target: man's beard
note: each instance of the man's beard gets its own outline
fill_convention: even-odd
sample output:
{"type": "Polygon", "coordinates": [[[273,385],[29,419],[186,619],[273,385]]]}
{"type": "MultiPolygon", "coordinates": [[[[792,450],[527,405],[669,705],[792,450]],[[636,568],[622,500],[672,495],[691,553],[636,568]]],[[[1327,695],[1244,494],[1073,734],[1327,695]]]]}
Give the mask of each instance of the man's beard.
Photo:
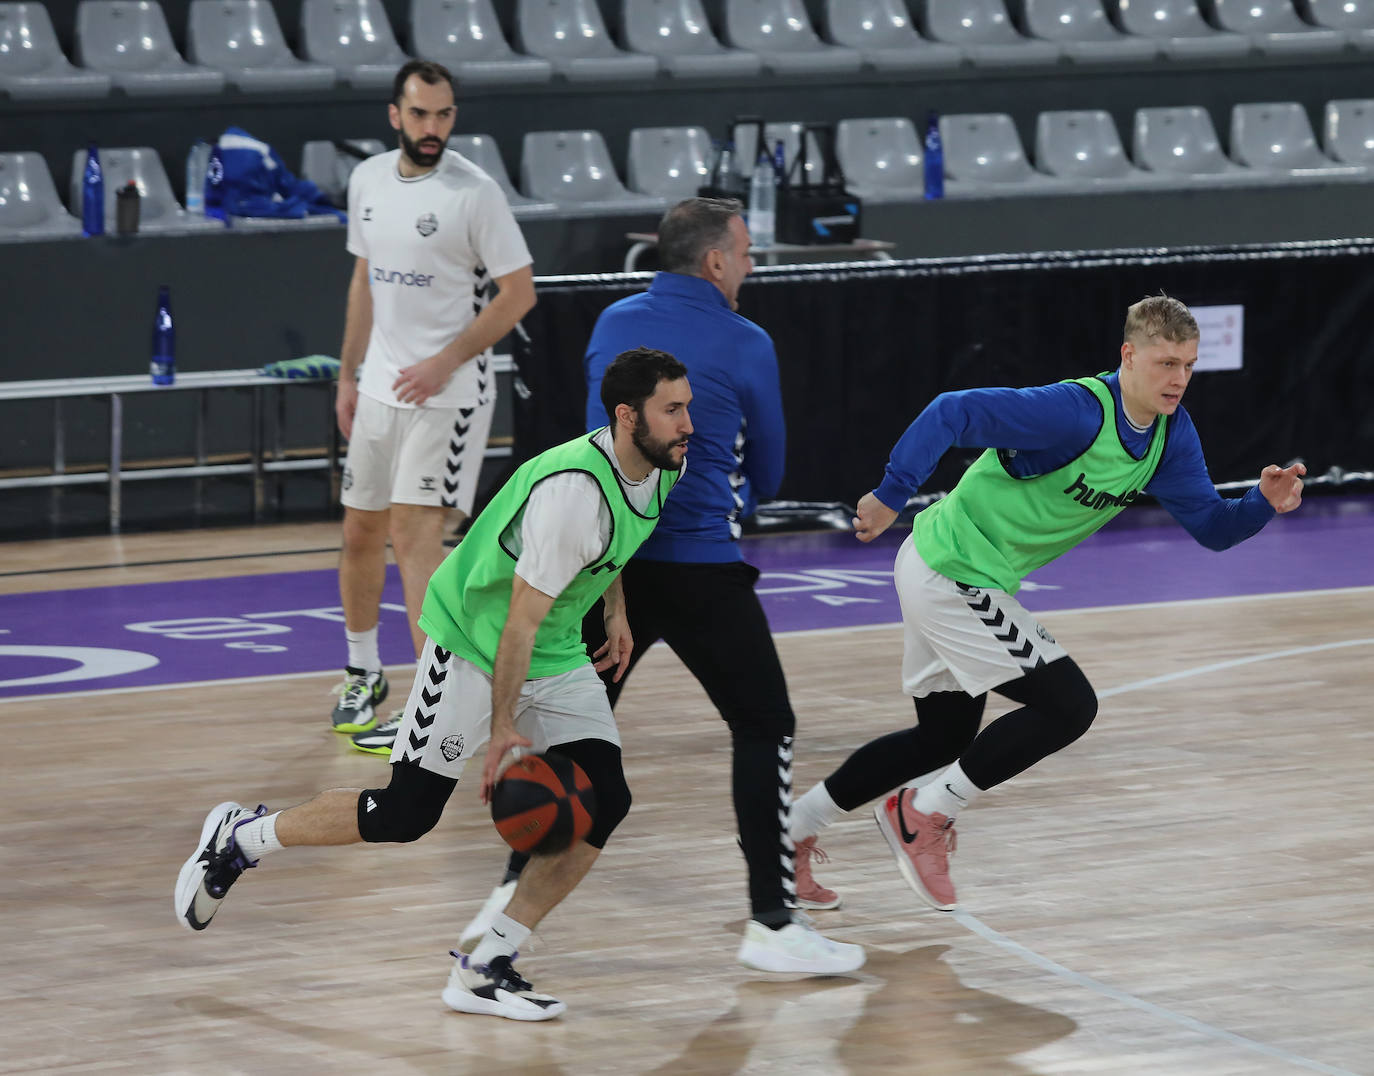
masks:
{"type": "Polygon", "coordinates": [[[402,149],[405,155],[416,165],[423,168],[433,167],[439,160],[443,152],[443,143],[436,140],[436,148],[432,150],[421,149],[419,144],[409,138],[402,129],[399,134],[402,149]]]}
{"type": "Polygon", "coordinates": [[[653,467],[663,470],[676,471],[682,469],[683,459],[674,459],[671,450],[684,442],[678,441],[667,441],[655,439],[651,436],[647,422],[642,413],[637,416],[636,423],[632,436],[632,442],[637,449],[653,467]]]}

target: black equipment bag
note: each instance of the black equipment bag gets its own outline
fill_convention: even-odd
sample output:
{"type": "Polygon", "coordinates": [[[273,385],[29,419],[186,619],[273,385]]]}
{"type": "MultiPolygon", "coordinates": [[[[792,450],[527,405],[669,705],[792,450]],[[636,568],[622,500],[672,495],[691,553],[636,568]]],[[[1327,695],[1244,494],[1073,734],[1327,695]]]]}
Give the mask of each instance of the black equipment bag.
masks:
{"type": "Polygon", "coordinates": [[[777,239],[780,243],[810,245],[851,243],[860,235],[861,199],[845,190],[845,180],[834,150],[834,126],[823,124],[805,124],[798,151],[787,174],[787,182],[778,188],[777,239]],[[822,175],[818,182],[812,182],[807,170],[809,145],[813,139],[819,151],[822,175]]]}

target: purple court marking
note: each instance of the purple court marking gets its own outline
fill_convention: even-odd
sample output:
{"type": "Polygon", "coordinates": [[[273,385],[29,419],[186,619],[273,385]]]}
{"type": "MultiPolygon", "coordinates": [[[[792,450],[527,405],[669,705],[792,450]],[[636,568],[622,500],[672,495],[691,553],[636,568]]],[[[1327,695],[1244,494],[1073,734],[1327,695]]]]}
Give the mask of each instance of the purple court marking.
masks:
{"type": "MultiPolygon", "coordinates": [[[[0,698],[262,676],[327,672],[341,668],[345,652],[335,570],[42,592],[0,596],[0,698]]],[[[1038,611],[1374,585],[1374,497],[1312,498],[1298,512],[1272,521],[1257,537],[1221,554],[1202,549],[1160,509],[1134,509],[1074,550],[1032,575],[1019,596],[1028,608],[1038,611]]],[[[901,619],[890,575],[896,550],[909,533],[902,529],[865,546],[843,531],[774,536],[747,540],[744,555],[763,572],[758,588],[773,629],[780,632],[894,623],[901,619]]],[[[392,666],[412,661],[399,578],[391,567],[384,592],[381,639],[383,661],[392,666]]]]}

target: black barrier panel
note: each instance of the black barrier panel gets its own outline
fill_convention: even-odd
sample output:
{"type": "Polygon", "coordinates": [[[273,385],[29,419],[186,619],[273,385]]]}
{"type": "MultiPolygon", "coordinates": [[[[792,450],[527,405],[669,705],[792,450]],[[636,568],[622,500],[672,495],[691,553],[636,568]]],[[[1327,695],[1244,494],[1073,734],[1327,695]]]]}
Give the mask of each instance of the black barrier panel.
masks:
{"type": "MultiPolygon", "coordinates": [[[[1374,465],[1374,243],[1335,241],[1281,246],[1077,253],[781,268],[757,272],[741,290],[740,311],[771,333],[779,355],[788,426],[787,470],[781,500],[853,502],[880,480],[890,447],[922,407],[941,391],[996,385],[1027,386],[1117,368],[1126,306],[1147,294],[1165,292],[1193,305],[1244,304],[1244,369],[1196,374],[1184,401],[1201,434],[1212,478],[1217,484],[1253,480],[1265,464],[1302,457],[1314,476],[1333,468],[1368,472],[1374,465]]],[[[526,320],[534,342],[524,377],[534,396],[516,407],[517,454],[522,458],[581,431],[583,410],[582,354],[592,326],[604,306],[647,285],[647,275],[563,278],[541,283],[536,310],[526,320]]],[[[948,489],[977,451],[954,449],[927,483],[926,490],[948,489]]]]}

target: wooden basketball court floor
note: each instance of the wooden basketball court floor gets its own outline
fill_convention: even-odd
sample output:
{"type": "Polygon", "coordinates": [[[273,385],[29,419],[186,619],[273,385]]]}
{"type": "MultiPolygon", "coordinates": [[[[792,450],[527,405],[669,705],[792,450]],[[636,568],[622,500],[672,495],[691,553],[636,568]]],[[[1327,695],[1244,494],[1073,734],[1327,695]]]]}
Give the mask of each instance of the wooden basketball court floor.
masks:
{"type": "MultiPolygon", "coordinates": [[[[543,925],[519,964],[536,985],[569,1003],[563,1019],[532,1025],[451,1013],[439,1001],[458,932],[498,880],[504,852],[469,782],[461,784],[439,829],[415,845],[286,851],[240,879],[209,931],[193,935],[173,921],[172,884],[209,807],[225,799],[287,807],[328,786],[374,786],[386,780],[385,760],[354,753],[324,726],[334,675],[10,700],[0,704],[4,732],[0,876],[0,1073],[716,1073],[1187,1074],[1374,1073],[1374,627],[1367,588],[1043,614],[1043,621],[1088,672],[1103,700],[1097,723],[1081,741],[986,796],[962,817],[954,874],[962,905],[954,915],[923,909],[901,880],[866,809],[827,832],[818,877],[843,892],[843,908],[814,915],[824,933],[868,947],[868,965],[852,976],[812,979],[755,974],[733,962],[747,908],[728,795],[729,739],[701,690],[666,650],[646,657],[618,707],[636,806],[587,880],[543,925]]],[[[898,680],[900,629],[887,626],[779,636],[799,723],[795,788],[801,793],[868,738],[910,722],[898,680]]],[[[55,566],[113,565],[82,574],[82,586],[283,570],[278,552],[336,545],[336,526],[7,545],[0,594],[73,585],[43,574],[55,566]],[[240,560],[139,568],[190,546],[204,557],[233,552],[240,560]]],[[[331,567],[333,553],[290,558],[291,567],[331,567]]],[[[1169,571],[1167,559],[1127,570],[1169,571]]]]}

